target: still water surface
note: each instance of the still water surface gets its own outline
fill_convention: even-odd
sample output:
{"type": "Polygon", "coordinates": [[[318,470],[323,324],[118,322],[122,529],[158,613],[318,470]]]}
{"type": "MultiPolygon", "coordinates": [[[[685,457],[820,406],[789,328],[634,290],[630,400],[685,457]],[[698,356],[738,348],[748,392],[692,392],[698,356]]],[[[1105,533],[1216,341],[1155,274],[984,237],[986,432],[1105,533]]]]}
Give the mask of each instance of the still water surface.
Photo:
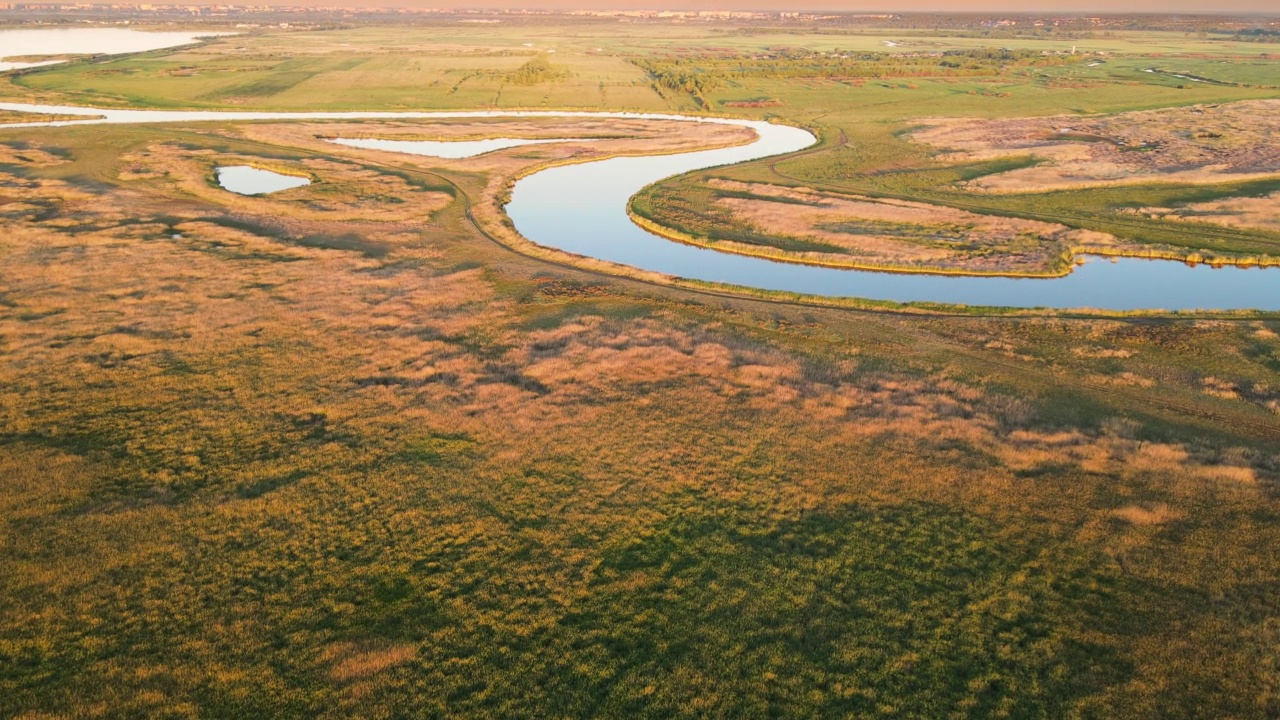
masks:
{"type": "Polygon", "coordinates": [[[40,28],[36,29],[0,29],[0,72],[59,63],[60,59],[23,62],[5,61],[9,58],[37,56],[116,54],[140,52],[195,43],[199,38],[233,34],[212,32],[149,32],[120,28],[40,28]]]}
{"type": "Polygon", "coordinates": [[[1115,262],[1093,259],[1063,278],[1031,279],[896,274],[796,265],[718,252],[668,241],[636,227],[625,213],[629,198],[647,185],[680,173],[796,151],[812,145],[816,138],[802,129],[756,121],[721,118],[693,118],[661,114],[532,111],[275,113],[247,111],[180,111],[120,110],[0,103],[0,109],[87,116],[87,120],[20,124],[9,127],[118,123],[270,120],[527,117],[605,117],[680,120],[728,124],[752,128],[758,135],[756,142],[736,147],[651,157],[622,157],[544,170],[517,181],[506,209],[519,233],[537,244],[689,279],[823,296],[1019,307],[1131,309],[1280,309],[1280,268],[1191,267],[1179,262],[1122,258],[1115,262]]]}
{"type": "Polygon", "coordinates": [[[304,177],[283,174],[248,166],[225,166],[216,169],[216,176],[219,183],[226,190],[243,195],[262,195],[311,184],[311,180],[304,177]]]}

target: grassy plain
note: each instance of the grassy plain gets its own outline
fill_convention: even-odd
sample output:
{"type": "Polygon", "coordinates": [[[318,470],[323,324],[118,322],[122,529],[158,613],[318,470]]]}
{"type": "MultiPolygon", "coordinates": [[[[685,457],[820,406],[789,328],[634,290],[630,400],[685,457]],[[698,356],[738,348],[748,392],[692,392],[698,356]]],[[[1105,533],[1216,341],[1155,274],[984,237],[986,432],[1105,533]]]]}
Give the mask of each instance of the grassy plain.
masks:
{"type": "Polygon", "coordinates": [[[1113,236],[1071,229],[1063,225],[969,212],[937,205],[714,179],[703,185],[682,184],[648,193],[634,204],[633,215],[646,225],[655,216],[663,219],[654,229],[680,241],[734,253],[766,257],[789,262],[878,270],[984,275],[1059,276],[1070,272],[1079,253],[1120,255],[1147,252],[1150,248],[1117,242],[1113,236]]]}
{"type": "MultiPolygon", "coordinates": [[[[491,717],[495,716],[1270,717],[1280,711],[1280,595],[1275,547],[1280,540],[1280,322],[1265,320],[944,317],[862,312],[691,292],[527,257],[486,239],[467,221],[512,172],[582,152],[567,145],[516,149],[472,161],[411,160],[319,143],[324,125],[208,125],[0,131],[0,715],[20,717],[491,717]],[[286,196],[247,199],[214,189],[209,169],[224,160],[306,170],[322,181],[286,196]],[[378,197],[416,186],[424,202],[408,207],[378,197]],[[335,224],[308,202],[344,213],[335,224]]],[[[554,40],[567,76],[517,92],[581,107],[604,84],[607,108],[694,109],[691,95],[660,94],[623,56],[681,38],[692,47],[881,41],[667,27],[588,29],[482,27],[407,35],[403,29],[254,35],[169,54],[69,66],[18,77],[5,96],[177,106],[300,107],[458,107],[508,93],[499,78],[529,61],[521,43],[554,40]],[[165,71],[206,62],[265,69],[180,78],[165,71]],[[416,83],[404,77],[404,47],[427,57],[416,83]]],[[[726,178],[894,194],[1021,215],[1100,218],[1121,191],[1144,204],[1202,188],[1107,188],[1056,194],[1033,210],[1017,197],[966,198],[938,180],[951,174],[898,134],[922,113],[990,116],[1112,110],[1266,96],[1261,90],[1150,84],[1059,88],[1054,78],[761,82],[706,93],[709,103],[772,96],[783,106],[733,109],[821,124],[829,145],[812,156],[714,172],[726,178]]],[[[477,135],[484,124],[366,126],[372,134],[477,135]]],[[[1105,41],[1171,49],[1179,38],[1135,36],[1105,41]]],[[[1143,235],[1180,238],[1175,224],[1138,219],[1143,235]]],[[[1186,39],[1186,50],[1245,52],[1232,44],[1186,39]]],[[[612,150],[658,141],[637,125],[612,150]]]]}
{"type": "Polygon", "coordinates": [[[1051,274],[1070,270],[1074,255],[1084,251],[1268,266],[1280,263],[1280,243],[1267,201],[1280,183],[1276,170],[1277,150],[1271,143],[1278,103],[1266,100],[1101,115],[990,119],[922,119],[887,141],[870,137],[852,140],[841,130],[838,148],[768,165],[700,173],[650,188],[634,200],[633,211],[685,237],[730,251],[772,255],[798,262],[919,270],[1051,274]],[[949,214],[971,216],[966,228],[1016,225],[1009,216],[1040,222],[1039,230],[1000,243],[1000,235],[974,231],[948,240],[949,229],[926,219],[949,214]],[[882,207],[903,205],[903,201],[934,203],[934,210],[873,227],[866,225],[867,202],[876,197],[882,207]],[[783,182],[840,190],[823,194],[802,186],[791,192],[763,181],[783,182]],[[769,188],[773,199],[740,197],[743,187],[769,188]],[[1062,225],[1071,226],[1091,240],[1063,243],[1062,225]],[[826,220],[806,228],[798,217],[807,213],[826,220]],[[831,254],[838,245],[854,251],[849,259],[831,254]],[[758,179],[756,184],[729,181],[727,177],[758,179]],[[861,152],[861,144],[878,148],[878,152],[861,152]]]}

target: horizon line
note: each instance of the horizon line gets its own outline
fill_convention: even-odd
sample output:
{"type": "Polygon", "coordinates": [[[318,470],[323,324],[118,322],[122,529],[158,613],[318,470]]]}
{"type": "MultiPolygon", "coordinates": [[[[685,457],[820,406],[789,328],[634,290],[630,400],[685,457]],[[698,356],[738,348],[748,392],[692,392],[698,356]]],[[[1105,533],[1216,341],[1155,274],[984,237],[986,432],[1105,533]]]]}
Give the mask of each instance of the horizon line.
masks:
{"type": "Polygon", "coordinates": [[[687,4],[664,5],[640,0],[634,4],[616,5],[606,0],[576,4],[554,0],[509,3],[502,5],[452,0],[418,2],[414,0],[340,0],[287,3],[273,2],[202,2],[198,0],[170,0],[166,2],[121,2],[117,0],[23,0],[19,2],[0,2],[0,10],[16,10],[33,6],[145,6],[154,7],[302,8],[322,10],[354,10],[387,9],[447,12],[453,11],[502,13],[520,11],[564,14],[578,12],[623,13],[647,12],[708,13],[755,13],[902,16],[925,15],[960,16],[997,14],[1029,17],[1090,15],[1100,17],[1248,16],[1253,17],[1280,18],[1280,12],[1268,7],[1231,7],[1221,8],[1185,7],[1161,11],[1150,9],[1116,9],[1114,2],[1105,8],[1063,3],[1061,7],[1045,7],[1029,10],[1013,5],[1003,7],[1008,0],[979,0],[973,9],[943,9],[931,6],[939,0],[923,0],[921,7],[892,9],[872,6],[854,8],[830,6],[841,0],[819,0],[808,7],[775,7],[768,4],[777,0],[740,0],[723,4],[705,0],[687,0],[687,4]]]}

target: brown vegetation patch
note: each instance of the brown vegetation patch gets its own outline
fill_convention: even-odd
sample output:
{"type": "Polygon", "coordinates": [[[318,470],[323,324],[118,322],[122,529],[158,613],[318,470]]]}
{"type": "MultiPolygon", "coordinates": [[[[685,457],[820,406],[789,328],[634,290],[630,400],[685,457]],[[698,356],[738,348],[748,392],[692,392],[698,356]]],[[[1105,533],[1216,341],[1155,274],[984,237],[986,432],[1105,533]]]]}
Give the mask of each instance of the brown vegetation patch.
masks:
{"type": "Polygon", "coordinates": [[[925,121],[925,127],[910,134],[915,140],[949,150],[939,158],[949,162],[976,162],[1028,154],[1047,161],[1042,164],[979,177],[964,184],[970,189],[991,192],[1033,192],[1097,186],[1157,182],[1218,183],[1267,178],[1280,174],[1280,107],[1280,100],[1254,100],[1242,102],[1141,111],[1101,116],[1063,116],[1004,119],[940,119],[925,121]]]}
{"type": "Polygon", "coordinates": [[[64,157],[51,153],[38,145],[22,142],[14,142],[0,142],[0,165],[11,165],[36,168],[42,168],[56,166],[69,161],[64,157]]]}
{"type": "Polygon", "coordinates": [[[1258,197],[1233,197],[1197,203],[1191,203],[1175,207],[1145,207],[1131,211],[1156,219],[1208,223],[1233,228],[1258,229],[1280,232],[1280,192],[1258,197]]]}
{"type": "MultiPolygon", "coordinates": [[[[858,652],[890,643],[874,662],[937,646],[938,633],[983,639],[1026,625],[1032,631],[975,656],[1019,667],[1023,643],[1052,658],[1070,641],[1124,661],[1088,701],[1140,684],[1163,697],[1183,679],[1250,693],[1266,678],[1218,661],[1270,650],[1238,627],[1221,633],[1222,610],[1199,601],[1210,593],[1233,612],[1271,606],[1275,450],[1227,447],[1217,432],[1192,437],[1176,424],[1202,421],[1188,412],[1161,428],[1183,439],[1152,443],[1137,419],[1149,401],[1189,402],[1191,411],[1245,403],[1201,394],[1199,380],[1168,357],[1246,387],[1248,358],[1221,349],[1267,343],[1271,325],[910,318],[700,299],[548,267],[494,249],[458,223],[415,234],[393,224],[359,223],[359,240],[387,246],[385,256],[300,243],[253,229],[254,215],[155,178],[90,192],[0,172],[0,188],[16,201],[0,208],[0,505],[7,513],[0,576],[7,578],[7,645],[14,656],[66,660],[76,671],[10,702],[64,714],[200,714],[179,703],[216,693],[267,716],[257,697],[332,716],[376,716],[419,701],[425,714],[477,714],[540,702],[569,665],[603,678],[632,656],[591,654],[619,630],[654,647],[702,632],[731,653],[745,635],[782,661],[769,668],[779,682],[821,683],[828,670],[794,679],[786,663],[805,661],[811,629],[924,627],[920,644],[902,645],[893,635],[831,636],[858,652]],[[1076,368],[1165,361],[1160,389],[1083,389],[1076,368]],[[810,612],[837,580],[868,578],[841,596],[861,602],[880,581],[893,583],[874,622],[842,601],[810,612]],[[843,554],[868,527],[880,515],[892,523],[857,554],[843,554]],[[1176,543],[1156,541],[1152,516],[1188,531],[1176,543]],[[1026,621],[1004,613],[1010,599],[1049,610],[1026,621]],[[556,635],[594,613],[601,633],[556,635]],[[927,574],[900,559],[909,546],[923,546],[927,574]],[[903,608],[899,592],[919,583],[926,595],[903,608]],[[1218,654],[1202,662],[1184,651],[1217,643],[1218,654]],[[940,621],[920,612],[953,601],[940,621]],[[921,519],[944,518],[917,537],[921,519]],[[619,551],[660,547],[656,556],[619,551]]],[[[698,674],[704,657],[661,656],[675,671],[653,680],[650,664],[634,668],[635,687],[682,707],[709,686],[698,674]]],[[[21,682],[46,683],[42,666],[32,664],[21,682]]],[[[1243,411],[1216,424],[1231,434],[1243,411]]],[[[491,180],[457,173],[475,188],[491,180]]]]}
{"type": "MultiPolygon", "coordinates": [[[[247,124],[229,131],[251,139],[380,164],[430,168],[472,174],[482,174],[485,185],[473,198],[473,218],[492,236],[531,255],[567,260],[565,253],[533,245],[515,231],[503,209],[513,184],[519,177],[558,164],[582,162],[616,156],[673,153],[744,144],[756,138],[753,130],[737,126],[705,123],[604,118],[534,118],[526,119],[353,123],[247,124]],[[511,148],[469,158],[445,159],[336,145],[325,140],[336,137],[398,139],[467,140],[488,137],[558,138],[598,138],[588,142],[553,143],[511,148]]],[[[582,267],[619,272],[619,265],[576,256],[571,260],[582,267]]],[[[660,280],[658,275],[623,267],[621,273],[660,280]]]]}
{"type": "Polygon", "coordinates": [[[1210,376],[1201,379],[1203,391],[1207,394],[1227,399],[1238,399],[1240,395],[1238,386],[1234,383],[1226,380],[1210,376]]]}
{"type": "Polygon", "coordinates": [[[208,150],[193,150],[169,144],[158,144],[121,157],[124,166],[119,175],[122,180],[158,180],[171,183],[187,194],[236,210],[257,215],[326,222],[362,221],[384,223],[424,223],[453,200],[448,193],[411,184],[401,177],[353,163],[323,158],[306,158],[295,162],[208,150]],[[219,187],[215,175],[217,166],[249,165],[278,172],[306,177],[313,180],[313,184],[260,196],[239,195],[219,187]]]}
{"type": "Polygon", "coordinates": [[[1134,525],[1162,525],[1182,518],[1183,514],[1164,503],[1156,503],[1148,505],[1130,505],[1115,510],[1113,514],[1122,520],[1134,525]]]}
{"type": "MultiPolygon", "coordinates": [[[[981,390],[939,372],[922,378],[881,371],[856,372],[857,359],[841,372],[851,379],[814,378],[793,355],[756,344],[729,340],[713,329],[679,328],[662,319],[611,320],[588,314],[545,330],[518,330],[501,319],[510,313],[477,269],[438,275],[374,272],[398,256],[376,261],[355,253],[304,247],[195,219],[170,227],[158,223],[117,226],[79,237],[31,224],[7,225],[4,286],[20,299],[23,316],[54,318],[35,324],[9,312],[0,327],[17,365],[41,379],[50,363],[75,369],[66,379],[82,385],[103,374],[148,366],[175,352],[239,353],[266,334],[311,343],[333,356],[323,364],[326,379],[363,389],[349,409],[334,404],[325,411],[332,417],[348,417],[366,396],[413,414],[434,406],[443,426],[484,432],[487,421],[501,416],[505,430],[536,437],[589,424],[613,403],[693,390],[743,409],[820,420],[827,435],[847,439],[884,436],[932,442],[960,441],[1000,459],[1012,471],[1075,462],[1090,471],[1122,474],[1156,471],[1249,482],[1254,478],[1248,465],[1222,466],[1215,458],[1199,459],[1182,445],[1141,443],[1110,431],[1098,434],[1008,430],[1000,419],[1024,413],[1008,405],[988,406],[981,390]],[[72,343],[52,343],[54,335],[80,338],[72,343]]],[[[182,445],[155,444],[147,453],[174,453],[173,466],[201,472],[182,445]]],[[[150,381],[158,398],[190,381],[186,375],[150,381]]],[[[416,249],[408,256],[430,261],[429,249],[416,249]]],[[[275,358],[292,369],[292,359],[275,358]]]]}
{"type": "Polygon", "coordinates": [[[1125,359],[1133,356],[1133,351],[1128,349],[1120,348],[1110,348],[1090,346],[1072,348],[1072,353],[1080,357],[1093,358],[1112,358],[1125,359]]]}
{"type": "Polygon", "coordinates": [[[1097,374],[1089,375],[1087,379],[1094,384],[1105,385],[1140,387],[1148,388],[1156,385],[1155,381],[1151,379],[1129,371],[1124,371],[1113,375],[1101,375],[1097,374]]]}
{"type": "Polygon", "coordinates": [[[70,115],[35,113],[7,110],[0,110],[0,125],[42,122],[73,121],[81,121],[102,116],[70,115]]]}
{"type": "Polygon", "coordinates": [[[777,107],[785,105],[782,101],[774,99],[761,99],[759,100],[737,101],[727,101],[723,103],[726,107],[743,108],[756,108],[777,107]]]}
{"type": "Polygon", "coordinates": [[[415,657],[417,650],[415,646],[406,644],[367,648],[351,643],[339,643],[332,646],[327,650],[323,659],[331,664],[329,675],[332,679],[342,682],[366,678],[410,661],[415,657]]]}
{"type": "Polygon", "coordinates": [[[601,118],[531,118],[511,120],[441,120],[359,123],[245,124],[234,131],[245,137],[274,144],[302,147],[325,154],[466,171],[479,171],[513,174],[524,168],[553,162],[582,161],[616,155],[641,155],[679,152],[705,147],[741,144],[754,140],[754,132],[742,127],[707,123],[601,118]],[[330,138],[369,138],[393,140],[463,141],[497,137],[536,139],[591,139],[587,142],[552,143],[508,148],[469,158],[447,159],[338,145],[326,141],[330,138]]]}
{"type": "MultiPolygon", "coordinates": [[[[1127,247],[1111,235],[1038,221],[981,214],[925,203],[821,192],[804,188],[792,188],[713,179],[708,185],[727,194],[713,201],[725,221],[749,227],[760,235],[792,238],[831,246],[833,251],[781,251],[781,258],[823,264],[948,270],[981,273],[1037,273],[1060,272],[1077,250],[1114,251],[1127,247]]],[[[717,240],[717,248],[753,252],[760,249],[717,240]]]]}

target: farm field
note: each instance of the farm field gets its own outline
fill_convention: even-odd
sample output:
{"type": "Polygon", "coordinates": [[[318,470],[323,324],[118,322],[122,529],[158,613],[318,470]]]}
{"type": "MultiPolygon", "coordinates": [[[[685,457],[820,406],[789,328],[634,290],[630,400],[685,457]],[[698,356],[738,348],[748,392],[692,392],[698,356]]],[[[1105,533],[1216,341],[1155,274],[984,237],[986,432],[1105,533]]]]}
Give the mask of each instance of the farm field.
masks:
{"type": "MultiPolygon", "coordinates": [[[[524,247],[501,209],[515,179],[542,167],[609,157],[739,145],[751,139],[742,127],[627,118],[494,118],[81,126],[0,130],[0,716],[41,717],[1272,717],[1280,712],[1280,319],[1274,313],[1004,316],[948,306],[876,312],[677,287],[524,247]],[[454,160],[340,146],[329,139],[465,140],[492,137],[570,139],[454,160]],[[216,168],[242,165],[309,178],[312,184],[264,196],[238,196],[217,186],[216,168]]],[[[794,26],[592,22],[538,17],[514,23],[248,31],[188,48],[87,60],[0,76],[0,100],[134,108],[276,110],[576,109],[657,111],[776,119],[812,129],[820,145],[787,157],[695,172],[646,189],[630,208],[657,223],[758,246],[940,268],[1052,271],[1073,244],[1211,258],[1280,258],[1273,206],[1280,184],[1258,161],[1248,175],[987,192],[973,184],[1050,167],[1051,159],[919,138],[931,128],[1024,128],[1066,115],[1120,134],[1130,113],[1271,108],[1280,45],[1164,32],[995,39],[893,27],[832,34],[794,26]],[[1215,78],[1196,83],[1143,68],[1215,78]]],[[[1214,141],[1266,148],[1254,115],[1237,115],[1214,141]]],[[[1143,154],[1150,173],[1186,165],[1143,154]]]]}

